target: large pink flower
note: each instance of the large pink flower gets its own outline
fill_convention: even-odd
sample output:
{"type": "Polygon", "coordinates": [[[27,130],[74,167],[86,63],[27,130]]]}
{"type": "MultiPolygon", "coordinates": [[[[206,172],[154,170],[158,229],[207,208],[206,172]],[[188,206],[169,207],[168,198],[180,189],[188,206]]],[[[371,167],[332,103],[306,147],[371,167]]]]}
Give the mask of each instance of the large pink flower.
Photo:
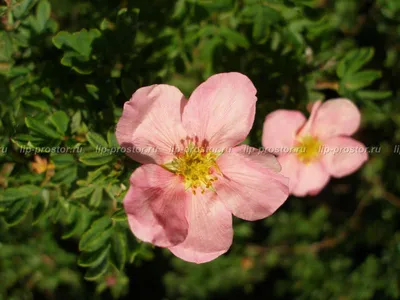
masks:
{"type": "Polygon", "coordinates": [[[348,175],[358,169],[368,158],[367,150],[363,144],[349,137],[358,129],[360,122],[360,113],[358,109],[349,99],[333,99],[323,103],[319,101],[312,106],[311,114],[308,122],[301,112],[288,110],[278,110],[267,115],[264,124],[262,143],[264,147],[278,155],[278,159],[282,167],[282,174],[290,178],[289,185],[290,193],[296,196],[314,195],[319,193],[329,181],[330,176],[338,178],[348,175]]]}
{"type": "Polygon", "coordinates": [[[233,238],[232,221],[232,214],[246,220],[257,220],[271,215],[288,197],[288,179],[279,174],[280,165],[272,154],[254,152],[249,146],[236,146],[245,139],[251,128],[255,117],[256,90],[251,81],[245,76],[239,73],[224,73],[212,76],[195,90],[188,101],[178,89],[169,85],[156,85],[140,88],[124,106],[123,114],[117,125],[116,134],[120,144],[132,158],[144,164],[133,172],[130,179],[131,184],[124,201],[124,205],[132,232],[141,240],[162,247],[167,247],[175,255],[187,261],[201,263],[212,260],[229,250],[233,238]]]}

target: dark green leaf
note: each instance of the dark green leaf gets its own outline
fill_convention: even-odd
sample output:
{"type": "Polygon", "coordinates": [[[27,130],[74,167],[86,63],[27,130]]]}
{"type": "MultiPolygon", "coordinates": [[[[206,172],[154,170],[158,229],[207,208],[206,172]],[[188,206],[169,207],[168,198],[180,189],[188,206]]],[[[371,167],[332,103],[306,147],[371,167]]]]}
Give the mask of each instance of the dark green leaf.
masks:
{"type": "Polygon", "coordinates": [[[51,7],[50,3],[46,0],[41,0],[37,6],[36,15],[36,23],[37,31],[40,32],[44,31],[46,24],[50,17],[51,11],[51,7]]]}
{"type": "Polygon", "coordinates": [[[99,147],[106,148],[110,147],[109,146],[107,142],[100,134],[93,132],[89,132],[86,136],[88,141],[93,148],[97,149],[99,147]]]}
{"type": "Polygon", "coordinates": [[[42,122],[30,117],[26,117],[25,120],[26,126],[36,133],[40,135],[46,136],[55,139],[62,139],[63,135],[57,132],[57,131],[46,125],[42,122]]]}
{"type": "Polygon", "coordinates": [[[347,74],[351,74],[355,73],[363,67],[367,63],[371,60],[374,55],[374,48],[362,48],[360,49],[356,49],[349,52],[339,63],[337,69],[337,74],[339,78],[343,77],[347,74]]]}
{"type": "Polygon", "coordinates": [[[111,245],[107,245],[93,252],[82,252],[79,257],[78,261],[78,265],[79,265],[83,267],[87,267],[96,266],[100,264],[103,260],[107,258],[111,245]]]}
{"type": "Polygon", "coordinates": [[[40,192],[40,188],[36,186],[32,185],[25,185],[18,187],[14,187],[6,189],[3,193],[0,194],[0,202],[10,202],[14,201],[28,197],[33,197],[31,196],[36,195],[40,192]]]}
{"type": "Polygon", "coordinates": [[[97,279],[106,273],[107,270],[109,265],[109,261],[107,255],[98,265],[89,269],[88,270],[85,275],[85,279],[91,281],[93,281],[97,279]]]}
{"type": "Polygon", "coordinates": [[[69,118],[67,114],[65,112],[61,111],[57,111],[51,116],[50,116],[49,120],[55,127],[60,134],[64,135],[67,130],[69,122],[69,118]]]}
{"type": "Polygon", "coordinates": [[[116,232],[112,237],[112,241],[111,256],[112,260],[117,268],[121,271],[124,267],[126,262],[127,254],[127,244],[126,239],[124,234],[120,232],[116,232]]]}
{"type": "Polygon", "coordinates": [[[94,191],[95,187],[90,186],[88,187],[82,187],[74,191],[71,196],[72,199],[84,198],[88,196],[94,191]]]}
{"type": "Polygon", "coordinates": [[[343,82],[342,82],[345,88],[350,91],[355,91],[365,87],[369,86],[372,82],[381,77],[381,72],[379,71],[362,71],[355,74],[347,74],[344,79],[343,77],[343,82]]]}
{"type": "Polygon", "coordinates": [[[85,164],[91,166],[96,166],[103,165],[107,163],[108,163],[114,159],[114,156],[106,153],[96,152],[87,152],[89,153],[85,153],[80,156],[80,161],[85,164]]]}
{"type": "MultiPolygon", "coordinates": [[[[14,202],[4,218],[5,221],[9,226],[13,226],[21,222],[25,217],[29,211],[31,206],[31,202],[30,198],[25,200],[21,200],[14,202]]],[[[26,194],[25,197],[27,196],[26,194]]]]}
{"type": "Polygon", "coordinates": [[[79,243],[79,249],[82,251],[94,251],[98,249],[105,244],[111,235],[112,231],[112,225],[111,220],[108,216],[104,216],[93,223],[90,228],[82,237],[79,243]]]}

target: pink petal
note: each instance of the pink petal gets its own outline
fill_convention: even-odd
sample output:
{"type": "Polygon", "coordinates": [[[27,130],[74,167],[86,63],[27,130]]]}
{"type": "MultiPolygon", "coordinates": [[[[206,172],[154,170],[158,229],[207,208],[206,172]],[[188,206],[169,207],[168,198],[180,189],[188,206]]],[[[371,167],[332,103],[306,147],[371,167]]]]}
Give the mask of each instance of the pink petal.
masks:
{"type": "Polygon", "coordinates": [[[314,121],[317,115],[317,113],[322,104],[322,101],[317,101],[313,103],[312,103],[310,116],[309,117],[307,121],[301,129],[299,130],[298,135],[301,136],[310,134],[311,132],[314,121]]]}
{"type": "Polygon", "coordinates": [[[291,149],[289,148],[295,145],[294,144],[295,138],[298,131],[305,123],[306,119],[302,113],[298,111],[284,110],[276,110],[266,116],[264,123],[262,139],[262,143],[265,148],[270,152],[278,154],[283,154],[288,152],[285,148],[291,149]]]}
{"type": "Polygon", "coordinates": [[[293,190],[292,194],[296,196],[301,197],[308,195],[315,195],[319,193],[325,186],[328,182],[330,177],[328,172],[324,169],[321,162],[316,162],[308,164],[303,164],[299,167],[298,176],[298,181],[293,190]]]}
{"type": "Polygon", "coordinates": [[[357,107],[350,100],[341,98],[337,99],[329,100],[323,103],[315,113],[315,118],[312,124],[312,134],[323,140],[334,136],[343,135],[350,136],[356,132],[360,124],[361,115],[357,107]]]}
{"type": "Polygon", "coordinates": [[[188,212],[189,228],[188,236],[184,242],[178,245],[169,248],[172,253],[183,260],[196,263],[204,263],[212,260],[225,253],[231,246],[233,237],[232,222],[232,215],[219,200],[214,192],[209,191],[204,194],[198,193],[192,196],[188,212]]]}
{"type": "Polygon", "coordinates": [[[185,192],[183,184],[177,176],[159,166],[151,164],[147,164],[137,168],[131,176],[130,181],[131,185],[123,202],[125,210],[127,214],[130,227],[132,231],[138,239],[162,247],[169,247],[180,243],[184,241],[188,233],[188,223],[186,217],[187,205],[190,198],[190,193],[185,192]]]}
{"type": "Polygon", "coordinates": [[[216,181],[214,186],[219,197],[230,211],[236,216],[243,219],[252,221],[268,217],[272,214],[282,205],[289,195],[288,183],[288,179],[277,173],[276,162],[273,163],[271,168],[271,160],[277,160],[272,154],[262,153],[257,157],[257,155],[248,155],[242,151],[238,152],[224,153],[218,158],[217,163],[223,175],[216,181]]]}
{"type": "Polygon", "coordinates": [[[302,165],[302,164],[298,159],[295,154],[285,154],[287,155],[282,155],[278,157],[278,160],[282,168],[281,173],[285,177],[289,178],[289,191],[291,194],[298,182],[299,170],[302,165]]]}
{"type": "Polygon", "coordinates": [[[351,138],[347,137],[335,137],[327,140],[324,144],[323,151],[326,151],[323,156],[323,162],[324,166],[329,173],[333,176],[339,178],[348,175],[354,172],[362,166],[364,162],[368,161],[368,155],[366,147],[361,143],[351,138]]]}
{"type": "MultiPolygon", "coordinates": [[[[230,149],[230,152],[237,153],[246,157],[250,158],[253,161],[257,163],[262,167],[267,168],[274,171],[275,172],[280,172],[281,170],[281,166],[278,161],[276,157],[263,149],[259,149],[245,145],[241,145],[230,149]]],[[[229,150],[228,152],[225,153],[229,153],[229,150]]]]}
{"type": "Polygon", "coordinates": [[[183,95],[177,88],[167,85],[154,85],[138,89],[129,101],[125,103],[122,115],[117,125],[116,134],[118,141],[122,148],[126,148],[126,154],[135,160],[142,163],[153,163],[162,164],[173,159],[173,148],[181,146],[181,139],[186,137],[186,133],[181,122],[181,115],[186,102],[183,95]]]}
{"type": "Polygon", "coordinates": [[[242,74],[238,73],[223,73],[212,76],[195,90],[191,96],[184,110],[182,119],[185,128],[189,134],[193,137],[197,136],[200,143],[205,142],[205,144],[218,150],[222,150],[228,147],[234,146],[245,140],[252,126],[255,114],[256,90],[249,78],[242,74]]]}

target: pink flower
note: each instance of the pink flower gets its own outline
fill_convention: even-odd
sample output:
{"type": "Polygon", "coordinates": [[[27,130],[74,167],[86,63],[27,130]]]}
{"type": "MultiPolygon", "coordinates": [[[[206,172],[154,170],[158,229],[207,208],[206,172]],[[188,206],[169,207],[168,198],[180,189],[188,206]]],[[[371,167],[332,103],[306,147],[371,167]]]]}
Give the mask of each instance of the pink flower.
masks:
{"type": "Polygon", "coordinates": [[[355,171],[368,159],[367,150],[363,144],[349,137],[358,130],[360,122],[360,113],[358,109],[349,99],[333,99],[323,103],[319,101],[312,106],[311,114],[308,122],[301,112],[288,110],[278,110],[271,113],[265,118],[262,141],[263,146],[278,155],[278,159],[282,167],[282,174],[290,178],[289,185],[290,193],[296,196],[315,195],[319,193],[329,181],[330,176],[338,178],[346,176],[355,171]]]}
{"type": "Polygon", "coordinates": [[[255,117],[256,90],[251,81],[245,76],[239,73],[224,73],[212,76],[195,90],[188,101],[178,89],[169,85],[155,85],[141,88],[134,93],[130,101],[125,103],[122,116],[117,125],[116,134],[120,144],[133,159],[144,164],[133,172],[130,179],[131,184],[123,203],[128,216],[130,228],[137,238],[160,247],[167,247],[174,254],[184,260],[197,263],[210,261],[226,252],[230,247],[233,238],[232,215],[250,221],[264,218],[272,214],[288,197],[288,179],[277,173],[281,170],[279,164],[273,155],[265,153],[256,153],[248,146],[236,146],[245,139],[251,128],[255,117]]]}

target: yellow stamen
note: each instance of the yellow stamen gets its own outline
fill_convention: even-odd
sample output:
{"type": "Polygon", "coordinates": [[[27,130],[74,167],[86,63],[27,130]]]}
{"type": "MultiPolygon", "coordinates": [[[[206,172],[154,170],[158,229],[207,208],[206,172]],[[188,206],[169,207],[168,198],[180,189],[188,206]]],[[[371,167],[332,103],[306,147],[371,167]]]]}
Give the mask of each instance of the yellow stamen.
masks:
{"type": "Polygon", "coordinates": [[[191,188],[194,196],[198,187],[201,191],[202,194],[207,189],[215,191],[212,185],[214,181],[218,180],[217,175],[216,177],[214,172],[221,173],[216,162],[217,158],[222,153],[208,151],[203,147],[199,147],[190,142],[189,143],[184,152],[177,153],[176,158],[170,162],[163,165],[163,167],[179,176],[183,179],[186,191],[191,188]]]}
{"type": "Polygon", "coordinates": [[[319,159],[320,157],[320,149],[322,145],[322,142],[316,138],[310,135],[307,135],[300,138],[299,137],[298,143],[296,147],[297,156],[302,163],[308,164],[319,159]]]}

